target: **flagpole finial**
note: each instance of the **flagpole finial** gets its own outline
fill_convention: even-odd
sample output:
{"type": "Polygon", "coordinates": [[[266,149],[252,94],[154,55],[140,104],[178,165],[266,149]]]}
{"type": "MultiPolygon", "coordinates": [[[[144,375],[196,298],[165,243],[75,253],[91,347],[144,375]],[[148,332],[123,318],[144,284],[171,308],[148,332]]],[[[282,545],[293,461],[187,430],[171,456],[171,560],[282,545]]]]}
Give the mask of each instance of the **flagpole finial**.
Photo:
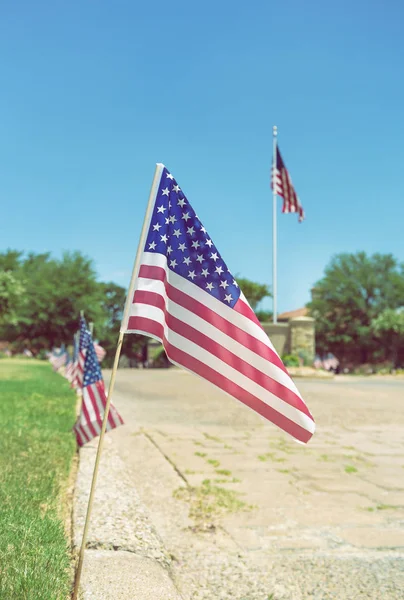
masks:
{"type": "Polygon", "coordinates": [[[277,127],[278,126],[273,126],[273,136],[276,137],[278,132],[277,127]]]}

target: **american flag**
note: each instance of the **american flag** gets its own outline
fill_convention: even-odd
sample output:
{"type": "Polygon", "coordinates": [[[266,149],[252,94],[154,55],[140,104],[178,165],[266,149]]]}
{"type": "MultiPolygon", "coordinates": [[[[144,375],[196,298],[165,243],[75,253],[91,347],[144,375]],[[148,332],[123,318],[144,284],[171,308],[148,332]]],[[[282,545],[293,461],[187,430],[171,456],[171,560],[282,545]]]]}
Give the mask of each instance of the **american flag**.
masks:
{"type": "Polygon", "coordinates": [[[305,217],[304,211],[297,196],[288,171],[285,166],[280,152],[278,146],[276,148],[276,162],[272,170],[272,188],[276,194],[283,198],[283,202],[282,213],[298,213],[299,217],[299,222],[303,221],[305,217]]]}
{"type": "Polygon", "coordinates": [[[106,354],[106,352],[104,348],[96,342],[94,342],[94,346],[98,361],[101,363],[104,358],[105,358],[106,354]]]}
{"type": "Polygon", "coordinates": [[[67,353],[64,376],[69,381],[71,381],[74,365],[72,358],[69,353],[68,351],[67,353]]]}
{"type": "Polygon", "coordinates": [[[312,416],[271,343],[216,247],[173,176],[161,165],[161,173],[144,250],[141,257],[139,270],[122,325],[122,332],[144,334],[161,341],[170,361],[202,377],[248,406],[299,440],[307,443],[314,432],[315,426],[312,416]]]}
{"type": "MultiPolygon", "coordinates": [[[[100,434],[107,400],[103,381],[101,371],[92,340],[91,335],[87,338],[87,345],[85,349],[85,355],[82,384],[82,402],[80,415],[74,427],[75,432],[78,445],[81,446],[100,434]]],[[[123,420],[116,409],[111,402],[107,422],[106,431],[110,431],[118,426],[123,424],[123,420]]]]}
{"type": "Polygon", "coordinates": [[[83,384],[84,363],[85,363],[86,352],[91,340],[91,335],[84,317],[81,317],[80,320],[79,337],[77,353],[76,361],[75,366],[75,377],[73,382],[74,386],[80,390],[82,388],[83,384]]]}
{"type": "Polygon", "coordinates": [[[50,363],[51,363],[54,370],[57,371],[63,366],[66,364],[67,359],[67,355],[64,344],[63,344],[61,348],[59,349],[53,349],[53,350],[49,358],[50,363]]]}

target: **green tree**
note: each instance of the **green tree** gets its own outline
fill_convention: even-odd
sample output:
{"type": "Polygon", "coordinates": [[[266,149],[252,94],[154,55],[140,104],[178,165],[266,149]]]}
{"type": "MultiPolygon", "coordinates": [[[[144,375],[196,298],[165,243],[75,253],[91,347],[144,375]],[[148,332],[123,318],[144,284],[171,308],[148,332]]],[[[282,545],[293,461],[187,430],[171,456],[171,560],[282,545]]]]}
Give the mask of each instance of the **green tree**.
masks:
{"type": "Polygon", "coordinates": [[[272,295],[269,288],[266,284],[261,284],[250,280],[246,278],[237,277],[237,282],[240,288],[243,292],[251,306],[251,308],[255,311],[259,303],[266,297],[271,297],[272,295]]]}
{"type": "Polygon", "coordinates": [[[21,298],[24,292],[24,285],[9,271],[0,271],[0,325],[7,324],[5,323],[14,324],[17,322],[17,316],[18,306],[21,302],[21,298]]]}
{"type": "Polygon", "coordinates": [[[376,318],[372,320],[371,326],[376,335],[384,346],[386,353],[392,361],[394,367],[398,367],[398,360],[400,348],[404,347],[404,309],[403,307],[399,309],[387,309],[380,313],[376,318]]]}
{"type": "Polygon", "coordinates": [[[375,254],[369,257],[364,251],[353,254],[341,254],[334,257],[326,268],[324,277],[316,283],[312,293],[312,300],[308,305],[311,314],[316,320],[316,340],[317,348],[320,353],[331,351],[340,358],[359,363],[383,357],[378,352],[378,348],[371,322],[383,311],[388,308],[396,308],[401,305],[404,297],[404,267],[391,255],[375,254]]]}
{"type": "Polygon", "coordinates": [[[19,301],[16,306],[13,321],[6,318],[2,325],[1,335],[18,346],[28,344],[35,349],[46,348],[70,340],[77,329],[79,312],[84,310],[87,320],[95,323],[96,328],[102,328],[105,321],[105,315],[103,307],[103,294],[100,286],[96,279],[96,274],[91,260],[78,252],[65,253],[60,260],[52,259],[49,253],[39,254],[30,253],[25,257],[14,250],[0,255],[0,265],[6,264],[10,269],[7,273],[12,273],[13,278],[25,287],[25,293],[19,295],[19,301]]]}

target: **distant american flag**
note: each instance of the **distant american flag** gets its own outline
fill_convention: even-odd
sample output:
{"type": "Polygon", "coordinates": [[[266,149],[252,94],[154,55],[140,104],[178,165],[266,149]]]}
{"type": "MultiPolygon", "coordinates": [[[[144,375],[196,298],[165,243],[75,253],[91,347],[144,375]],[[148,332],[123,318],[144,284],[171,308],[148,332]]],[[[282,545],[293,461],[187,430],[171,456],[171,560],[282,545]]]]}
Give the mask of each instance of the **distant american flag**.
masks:
{"type": "Polygon", "coordinates": [[[69,353],[67,352],[66,362],[64,375],[67,380],[70,381],[72,376],[74,364],[72,359],[69,353]]]}
{"type": "Polygon", "coordinates": [[[104,358],[105,358],[106,354],[106,352],[104,348],[96,342],[94,342],[94,346],[98,361],[101,363],[104,358]]]}
{"type": "Polygon", "coordinates": [[[276,149],[276,161],[274,166],[273,164],[272,175],[272,188],[276,194],[283,198],[283,202],[282,213],[298,213],[299,218],[299,222],[303,221],[305,217],[304,211],[297,196],[288,171],[286,168],[278,147],[276,149]]]}
{"type": "Polygon", "coordinates": [[[202,377],[245,404],[299,440],[307,443],[315,429],[313,418],[283,364],[213,242],[172,175],[161,165],[161,174],[132,301],[129,311],[122,325],[122,332],[148,335],[162,342],[168,357],[171,361],[202,377]]]}
{"type": "MultiPolygon", "coordinates": [[[[85,351],[85,355],[82,384],[82,399],[81,412],[79,418],[74,427],[77,441],[80,447],[100,434],[106,405],[106,395],[100,367],[92,340],[90,335],[85,338],[87,344],[85,351]]],[[[106,432],[124,423],[116,408],[111,403],[107,421],[106,432]]]]}
{"type": "Polygon", "coordinates": [[[75,368],[75,375],[74,386],[80,390],[83,386],[84,366],[86,354],[87,349],[91,339],[91,335],[84,317],[80,317],[80,322],[79,337],[77,353],[75,368]]]}
{"type": "Polygon", "coordinates": [[[53,350],[49,358],[49,360],[54,370],[57,371],[63,366],[66,364],[67,359],[67,355],[64,344],[60,349],[53,349],[53,350]]]}

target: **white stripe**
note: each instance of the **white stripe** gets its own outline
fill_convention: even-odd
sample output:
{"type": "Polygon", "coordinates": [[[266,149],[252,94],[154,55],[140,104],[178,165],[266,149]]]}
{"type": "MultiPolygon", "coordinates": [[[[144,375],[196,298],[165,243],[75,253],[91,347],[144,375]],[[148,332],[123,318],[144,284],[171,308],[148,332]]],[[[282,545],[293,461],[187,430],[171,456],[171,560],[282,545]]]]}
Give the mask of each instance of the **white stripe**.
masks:
{"type": "Polygon", "coordinates": [[[230,380],[262,401],[269,406],[295,423],[299,425],[308,431],[314,432],[315,428],[314,422],[307,416],[297,409],[281,400],[276,396],[242,374],[238,371],[204,349],[195,343],[189,340],[169,329],[165,321],[165,317],[163,311],[156,307],[142,304],[136,305],[136,316],[148,318],[164,326],[165,336],[173,346],[185,352],[230,380]]]}
{"type": "Polygon", "coordinates": [[[141,278],[139,281],[137,289],[144,291],[152,291],[162,296],[170,314],[204,334],[265,374],[294,392],[297,396],[301,397],[294,383],[288,374],[265,358],[258,355],[248,348],[191,311],[182,307],[168,298],[163,282],[159,281],[141,278]]]}
{"type": "MultiPolygon", "coordinates": [[[[103,403],[102,399],[99,393],[98,394],[98,389],[95,384],[92,387],[93,392],[98,408],[101,419],[103,420],[105,415],[105,407],[103,403]]],[[[107,431],[111,429],[111,425],[110,427],[109,422],[108,420],[107,423],[106,429],[107,431]]]]}
{"type": "MultiPolygon", "coordinates": [[[[83,403],[84,403],[88,413],[90,421],[94,428],[98,435],[100,433],[101,429],[97,421],[97,417],[93,406],[92,401],[86,386],[86,387],[83,388],[83,403]]],[[[83,416],[84,418],[84,414],[83,412],[83,416]]]]}
{"type": "MultiPolygon", "coordinates": [[[[144,252],[142,258],[142,264],[150,266],[158,266],[165,269],[169,283],[174,287],[190,296],[228,321],[254,337],[263,343],[276,353],[276,351],[264,330],[256,323],[235,310],[225,305],[219,300],[183,277],[177,274],[167,267],[167,257],[158,253],[152,253],[144,252]]],[[[136,285],[136,290],[139,284],[142,278],[139,278],[136,285]]],[[[132,303],[131,309],[134,307],[132,303]]]]}

